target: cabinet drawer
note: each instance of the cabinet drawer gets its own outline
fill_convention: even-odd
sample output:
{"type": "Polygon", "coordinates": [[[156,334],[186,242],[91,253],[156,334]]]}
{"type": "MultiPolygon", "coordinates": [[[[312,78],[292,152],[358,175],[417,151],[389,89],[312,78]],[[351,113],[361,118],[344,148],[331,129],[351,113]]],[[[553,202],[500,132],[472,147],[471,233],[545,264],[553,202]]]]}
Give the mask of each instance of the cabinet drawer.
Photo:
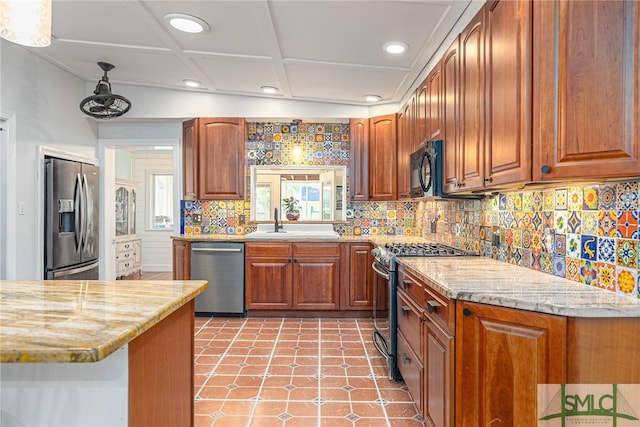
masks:
{"type": "Polygon", "coordinates": [[[421,326],[425,317],[422,309],[415,303],[411,299],[408,295],[399,290],[398,295],[397,313],[398,329],[403,335],[416,354],[421,355],[421,346],[422,330],[421,326]]]}
{"type": "Polygon", "coordinates": [[[292,254],[292,249],[290,244],[258,243],[246,243],[245,246],[245,257],[290,257],[292,254]]]}
{"type": "Polygon", "coordinates": [[[293,252],[294,256],[333,256],[337,257],[340,256],[340,243],[293,243],[293,252]]]}
{"type": "Polygon", "coordinates": [[[133,249],[129,250],[123,251],[117,251],[116,254],[116,259],[119,261],[129,260],[133,260],[135,256],[133,249]]]}
{"type": "Polygon", "coordinates": [[[125,274],[129,269],[133,268],[134,264],[134,263],[133,259],[129,259],[127,260],[119,261],[118,264],[117,270],[118,274],[125,274]]]}
{"type": "Polygon", "coordinates": [[[428,317],[445,329],[445,331],[454,336],[455,324],[455,301],[445,297],[427,285],[424,286],[424,308],[428,317]]]}
{"type": "Polygon", "coordinates": [[[422,362],[418,359],[405,338],[401,332],[399,332],[397,346],[397,366],[410,393],[416,405],[416,407],[420,409],[420,413],[424,413],[422,405],[424,388],[423,383],[424,368],[422,362]]]}
{"type": "Polygon", "coordinates": [[[415,301],[421,304],[424,298],[423,285],[422,281],[418,279],[406,271],[404,267],[399,266],[398,273],[398,288],[402,290],[412,296],[415,301]]]}

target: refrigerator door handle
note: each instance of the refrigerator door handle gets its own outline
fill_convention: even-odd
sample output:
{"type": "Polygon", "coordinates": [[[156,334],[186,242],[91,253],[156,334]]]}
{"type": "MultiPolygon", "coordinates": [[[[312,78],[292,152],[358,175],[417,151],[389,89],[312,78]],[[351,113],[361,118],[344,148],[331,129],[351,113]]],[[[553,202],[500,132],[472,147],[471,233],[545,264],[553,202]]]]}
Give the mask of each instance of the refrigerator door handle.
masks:
{"type": "Polygon", "coordinates": [[[90,270],[95,269],[98,264],[98,262],[96,262],[89,265],[84,266],[68,270],[58,271],[54,272],[54,276],[53,274],[54,279],[59,277],[72,275],[76,274],[90,270]]]}
{"type": "Polygon", "coordinates": [[[74,197],[74,206],[75,226],[74,231],[76,246],[76,252],[81,252],[82,246],[83,233],[82,220],[82,214],[81,214],[83,202],[83,197],[82,184],[80,174],[76,174],[76,185],[74,197]]]}
{"type": "Polygon", "coordinates": [[[86,174],[83,174],[82,181],[82,193],[83,197],[82,204],[82,213],[83,235],[83,250],[85,249],[87,242],[88,235],[89,231],[88,209],[87,204],[89,199],[88,194],[88,187],[87,178],[86,174]]]}

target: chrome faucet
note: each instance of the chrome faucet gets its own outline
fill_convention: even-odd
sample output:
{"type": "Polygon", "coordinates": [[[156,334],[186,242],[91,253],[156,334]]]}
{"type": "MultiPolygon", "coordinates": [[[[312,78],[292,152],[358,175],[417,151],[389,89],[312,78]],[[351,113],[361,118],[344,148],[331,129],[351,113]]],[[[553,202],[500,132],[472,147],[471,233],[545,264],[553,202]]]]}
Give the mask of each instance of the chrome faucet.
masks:
{"type": "Polygon", "coordinates": [[[274,226],[274,232],[279,232],[279,230],[283,228],[283,225],[278,223],[278,208],[274,208],[274,217],[275,221],[274,226]]]}

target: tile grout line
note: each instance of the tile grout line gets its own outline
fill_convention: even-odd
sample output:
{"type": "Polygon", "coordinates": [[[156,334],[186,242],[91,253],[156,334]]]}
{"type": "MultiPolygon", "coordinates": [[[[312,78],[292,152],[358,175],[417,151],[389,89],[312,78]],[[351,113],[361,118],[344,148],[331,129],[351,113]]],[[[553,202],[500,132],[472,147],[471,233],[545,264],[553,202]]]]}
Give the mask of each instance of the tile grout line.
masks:
{"type": "Polygon", "coordinates": [[[264,386],[265,380],[269,377],[268,372],[272,362],[274,356],[274,352],[277,345],[280,339],[280,336],[285,322],[285,318],[281,318],[277,336],[274,340],[271,353],[269,355],[268,360],[262,375],[262,380],[259,387],[258,392],[249,415],[246,426],[250,426],[253,421],[254,416],[258,405],[261,401],[262,397],[261,397],[264,386]]]}
{"type": "Polygon", "coordinates": [[[371,375],[374,380],[373,382],[375,386],[376,391],[378,395],[379,402],[383,412],[387,426],[387,427],[391,427],[390,421],[386,410],[386,406],[384,403],[383,398],[378,385],[377,376],[371,363],[371,357],[367,349],[362,333],[361,326],[357,318],[356,320],[357,330],[361,340],[371,375]]]}
{"type": "Polygon", "coordinates": [[[321,382],[323,378],[322,371],[322,318],[317,318],[318,326],[318,330],[317,337],[318,341],[317,352],[317,360],[318,358],[317,366],[318,378],[317,385],[318,389],[317,408],[317,419],[316,423],[319,427],[321,423],[321,407],[323,403],[322,400],[322,389],[321,382]]]}

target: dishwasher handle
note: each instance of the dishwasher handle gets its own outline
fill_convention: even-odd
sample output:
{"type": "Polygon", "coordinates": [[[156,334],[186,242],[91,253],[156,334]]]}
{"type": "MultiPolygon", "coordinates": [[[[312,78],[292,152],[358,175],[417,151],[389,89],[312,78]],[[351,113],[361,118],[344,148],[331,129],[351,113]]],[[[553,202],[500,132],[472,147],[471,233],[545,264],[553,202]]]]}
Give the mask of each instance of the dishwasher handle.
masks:
{"type": "Polygon", "coordinates": [[[192,248],[192,252],[241,252],[244,250],[241,248],[192,248]]]}

